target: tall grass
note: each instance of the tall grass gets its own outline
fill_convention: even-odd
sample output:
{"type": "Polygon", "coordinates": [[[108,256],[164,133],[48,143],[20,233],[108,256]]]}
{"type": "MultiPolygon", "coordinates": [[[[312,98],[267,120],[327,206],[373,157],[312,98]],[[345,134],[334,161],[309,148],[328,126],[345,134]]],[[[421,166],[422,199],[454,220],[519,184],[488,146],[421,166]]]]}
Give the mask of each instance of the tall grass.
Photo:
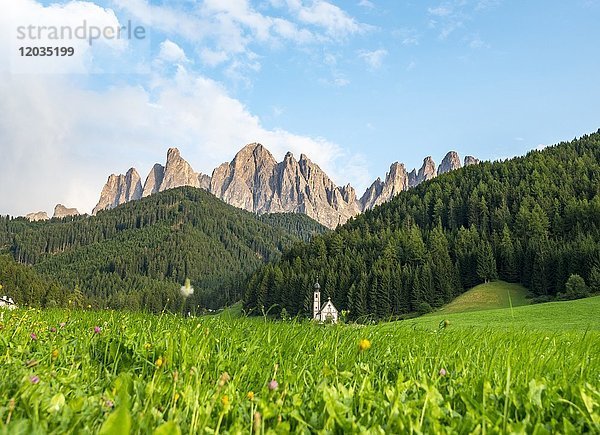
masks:
{"type": "Polygon", "coordinates": [[[299,432],[347,433],[368,431],[376,433],[560,432],[575,433],[600,432],[600,333],[596,330],[554,330],[486,327],[462,328],[455,319],[443,331],[415,321],[364,327],[352,325],[323,326],[305,322],[280,322],[219,316],[187,318],[108,312],[90,312],[19,310],[5,314],[0,332],[0,430],[4,433],[91,432],[129,426],[132,432],[201,433],[299,432]],[[368,340],[370,347],[359,348],[360,340],[368,340]]]}

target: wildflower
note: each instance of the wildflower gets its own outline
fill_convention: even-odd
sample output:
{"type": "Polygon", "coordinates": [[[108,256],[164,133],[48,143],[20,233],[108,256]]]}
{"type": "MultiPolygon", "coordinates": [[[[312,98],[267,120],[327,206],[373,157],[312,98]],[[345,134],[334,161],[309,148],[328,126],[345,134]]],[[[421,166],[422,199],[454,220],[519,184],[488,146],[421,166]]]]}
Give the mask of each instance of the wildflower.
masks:
{"type": "Polygon", "coordinates": [[[31,384],[38,384],[40,380],[38,376],[34,375],[31,375],[29,379],[31,384]]]}
{"type": "Polygon", "coordinates": [[[447,371],[443,368],[441,368],[439,372],[440,376],[445,376],[447,375],[447,371]]]}
{"type": "Polygon", "coordinates": [[[95,326],[94,329],[94,333],[96,334],[100,334],[102,330],[101,327],[97,326],[95,326]]]}
{"type": "Polygon", "coordinates": [[[54,349],[51,354],[52,359],[56,359],[59,355],[59,351],[58,349],[54,349]]]}
{"type": "Polygon", "coordinates": [[[31,333],[30,336],[30,338],[34,341],[35,341],[39,338],[38,337],[35,333],[31,333]]]}
{"type": "Polygon", "coordinates": [[[278,387],[278,383],[277,381],[273,379],[268,384],[268,386],[269,390],[273,391],[277,389],[278,387]]]}
{"type": "Polygon", "coordinates": [[[190,296],[194,293],[194,289],[191,285],[190,279],[186,279],[185,281],[185,285],[180,288],[180,292],[183,297],[187,299],[190,296]]]}
{"type": "Polygon", "coordinates": [[[164,363],[164,361],[162,357],[160,357],[156,360],[155,364],[157,368],[163,367],[162,366],[164,363]]]}
{"type": "Polygon", "coordinates": [[[66,322],[62,322],[58,325],[62,328],[64,328],[66,326],[66,322]]]}
{"type": "Polygon", "coordinates": [[[221,399],[221,402],[224,407],[228,407],[229,405],[229,399],[227,395],[223,395],[221,399]]]}
{"type": "Polygon", "coordinates": [[[113,408],[114,406],[114,404],[112,400],[108,399],[105,402],[105,406],[108,408],[113,408]]]}
{"type": "Polygon", "coordinates": [[[151,349],[152,345],[149,343],[145,343],[144,345],[144,349],[147,351],[151,349]]]}
{"type": "Polygon", "coordinates": [[[54,333],[57,332],[57,328],[56,327],[52,327],[51,326],[50,331],[54,333]]]}
{"type": "Polygon", "coordinates": [[[177,402],[180,397],[180,394],[176,392],[177,393],[175,393],[173,398],[174,402],[177,402]]]}
{"type": "Polygon", "coordinates": [[[362,351],[360,352],[367,350],[371,348],[371,342],[367,339],[363,339],[359,341],[359,351],[362,351]]]}
{"type": "Polygon", "coordinates": [[[223,372],[223,373],[220,378],[219,382],[219,386],[221,387],[225,385],[230,379],[230,374],[229,376],[228,372],[223,372]]]}
{"type": "Polygon", "coordinates": [[[247,398],[251,401],[254,400],[254,393],[251,391],[250,390],[247,394],[247,398]]]}

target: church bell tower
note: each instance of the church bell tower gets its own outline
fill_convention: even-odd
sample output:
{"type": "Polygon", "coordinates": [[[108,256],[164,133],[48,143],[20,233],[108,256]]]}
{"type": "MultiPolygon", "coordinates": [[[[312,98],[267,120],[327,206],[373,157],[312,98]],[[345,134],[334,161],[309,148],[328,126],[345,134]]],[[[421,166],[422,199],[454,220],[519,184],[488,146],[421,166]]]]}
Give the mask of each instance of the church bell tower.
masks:
{"type": "Polygon", "coordinates": [[[314,286],[313,308],[313,319],[317,319],[318,318],[321,307],[320,298],[320,285],[318,281],[318,279],[314,286]]]}

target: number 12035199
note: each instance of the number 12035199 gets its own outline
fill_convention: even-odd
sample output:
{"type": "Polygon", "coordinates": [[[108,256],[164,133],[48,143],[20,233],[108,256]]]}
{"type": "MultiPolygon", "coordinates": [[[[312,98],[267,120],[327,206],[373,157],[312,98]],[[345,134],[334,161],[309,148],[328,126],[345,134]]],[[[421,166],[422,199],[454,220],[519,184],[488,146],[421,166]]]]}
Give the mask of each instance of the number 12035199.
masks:
{"type": "Polygon", "coordinates": [[[43,46],[41,47],[19,47],[19,52],[22,57],[39,57],[46,56],[69,57],[74,55],[75,51],[74,47],[59,47],[43,46]]]}

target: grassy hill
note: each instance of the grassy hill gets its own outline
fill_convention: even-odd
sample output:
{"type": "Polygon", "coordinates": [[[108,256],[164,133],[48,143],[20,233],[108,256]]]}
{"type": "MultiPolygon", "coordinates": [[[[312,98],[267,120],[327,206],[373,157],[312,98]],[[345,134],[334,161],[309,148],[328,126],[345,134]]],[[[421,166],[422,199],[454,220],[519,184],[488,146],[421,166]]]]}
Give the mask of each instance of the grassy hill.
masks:
{"type": "Polygon", "coordinates": [[[494,281],[487,283],[481,284],[460,295],[450,303],[437,310],[435,314],[446,314],[485,310],[505,308],[521,306],[530,304],[531,300],[527,298],[528,290],[520,284],[510,283],[502,281],[494,281]]]}
{"type": "Polygon", "coordinates": [[[437,330],[441,322],[449,319],[451,329],[474,328],[488,330],[511,329],[559,331],[600,331],[600,296],[572,301],[554,302],[516,307],[512,309],[507,308],[483,311],[439,314],[438,313],[407,321],[406,323],[415,327],[437,330]]]}

